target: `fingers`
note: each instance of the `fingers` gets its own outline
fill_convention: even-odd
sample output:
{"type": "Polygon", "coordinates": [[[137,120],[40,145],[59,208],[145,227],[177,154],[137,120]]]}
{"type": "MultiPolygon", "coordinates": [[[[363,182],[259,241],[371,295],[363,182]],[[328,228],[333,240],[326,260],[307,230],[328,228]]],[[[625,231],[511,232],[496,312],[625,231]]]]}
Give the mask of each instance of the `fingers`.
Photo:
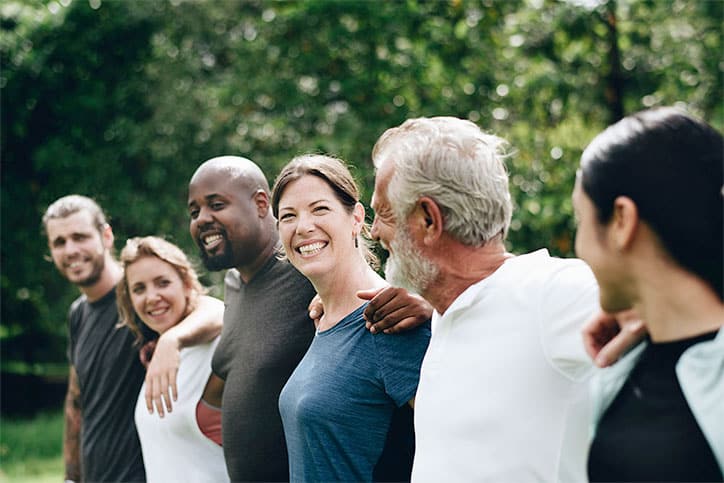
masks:
{"type": "Polygon", "coordinates": [[[374,289],[361,290],[357,292],[357,297],[365,300],[369,300],[373,299],[376,295],[390,287],[382,287],[384,288],[374,289]]]}
{"type": "Polygon", "coordinates": [[[163,399],[164,395],[162,391],[162,387],[168,388],[168,381],[166,375],[162,374],[160,377],[154,378],[153,391],[153,399],[154,405],[159,416],[162,419],[165,415],[165,410],[164,403],[163,399]]]}
{"type": "Polygon", "coordinates": [[[634,345],[640,341],[646,333],[645,325],[631,309],[614,314],[600,312],[589,321],[584,327],[582,333],[585,350],[598,367],[607,367],[614,363],[634,345]]]}
{"type": "Polygon", "coordinates": [[[146,381],[145,392],[145,396],[146,406],[149,413],[149,414],[153,414],[154,410],[153,403],[152,388],[152,384],[149,384],[149,381],[147,377],[146,381]]]}
{"type": "Polygon", "coordinates": [[[373,314],[373,318],[374,322],[371,324],[370,331],[374,333],[382,332],[389,333],[393,333],[398,331],[397,325],[399,325],[402,321],[407,319],[407,315],[404,314],[404,310],[401,308],[384,315],[383,311],[378,311],[373,314]]]}
{"type": "Polygon", "coordinates": [[[365,320],[371,324],[375,325],[391,313],[399,308],[401,304],[394,300],[400,296],[399,291],[402,290],[394,287],[383,287],[385,288],[366,290],[357,292],[357,296],[362,299],[366,299],[370,301],[363,314],[365,320]]]}
{"type": "Polygon", "coordinates": [[[599,355],[601,349],[621,331],[619,325],[614,316],[603,312],[600,312],[584,326],[582,332],[584,347],[589,357],[595,360],[599,355]]]}
{"type": "Polygon", "coordinates": [[[381,331],[387,334],[392,334],[406,331],[414,328],[418,326],[422,323],[428,319],[422,319],[419,317],[412,316],[414,317],[407,317],[402,319],[398,322],[388,328],[381,328],[377,331],[381,331]]]}
{"type": "Polygon", "coordinates": [[[176,371],[172,369],[167,380],[168,383],[166,387],[162,387],[162,393],[164,396],[166,403],[166,408],[168,413],[171,413],[173,408],[173,402],[177,400],[176,375],[176,371]]]}
{"type": "Polygon", "coordinates": [[[409,293],[404,289],[396,287],[386,287],[382,289],[361,291],[356,294],[361,298],[372,297],[363,314],[366,321],[366,327],[373,333],[383,332],[389,334],[411,329],[429,320],[432,314],[432,307],[420,297],[409,293]]]}
{"type": "Polygon", "coordinates": [[[600,349],[598,356],[594,359],[597,366],[602,367],[606,367],[611,365],[615,362],[633,346],[643,338],[646,332],[646,328],[642,321],[634,321],[626,324],[623,329],[600,349]]]}
{"type": "Polygon", "coordinates": [[[323,304],[319,294],[316,294],[309,304],[308,308],[309,316],[315,323],[315,326],[318,325],[318,322],[324,312],[323,304]]]}
{"type": "Polygon", "coordinates": [[[155,410],[160,418],[163,418],[167,413],[171,413],[173,409],[173,401],[177,401],[178,393],[176,381],[177,370],[173,369],[167,374],[165,373],[153,376],[147,374],[145,395],[146,407],[151,415],[155,410]]]}

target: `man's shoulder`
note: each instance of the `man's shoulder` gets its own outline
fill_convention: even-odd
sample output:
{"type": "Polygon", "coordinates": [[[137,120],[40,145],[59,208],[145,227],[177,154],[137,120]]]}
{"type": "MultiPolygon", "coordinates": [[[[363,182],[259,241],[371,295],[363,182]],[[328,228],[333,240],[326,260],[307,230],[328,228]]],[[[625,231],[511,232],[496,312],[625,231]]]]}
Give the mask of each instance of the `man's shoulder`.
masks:
{"type": "Polygon", "coordinates": [[[74,313],[81,309],[83,305],[87,304],[87,297],[83,294],[82,294],[74,300],[71,304],[70,309],[69,308],[70,313],[74,313]]]}
{"type": "Polygon", "coordinates": [[[528,280],[539,283],[549,283],[553,280],[559,279],[563,281],[567,280],[588,281],[593,281],[594,277],[592,272],[587,264],[578,258],[562,258],[551,256],[545,248],[537,251],[515,257],[511,263],[513,270],[510,272],[525,272],[528,280]]]}
{"type": "Polygon", "coordinates": [[[78,322],[82,318],[85,311],[88,305],[87,297],[83,294],[82,294],[74,300],[71,304],[68,312],[68,316],[71,323],[78,322]]]}
{"type": "MultiPolygon", "coordinates": [[[[287,260],[281,260],[274,257],[253,277],[247,285],[253,286],[274,284],[281,279],[288,279],[308,284],[308,280],[287,260]]],[[[238,290],[245,285],[238,270],[234,268],[230,268],[225,275],[224,282],[226,287],[238,290]]]]}

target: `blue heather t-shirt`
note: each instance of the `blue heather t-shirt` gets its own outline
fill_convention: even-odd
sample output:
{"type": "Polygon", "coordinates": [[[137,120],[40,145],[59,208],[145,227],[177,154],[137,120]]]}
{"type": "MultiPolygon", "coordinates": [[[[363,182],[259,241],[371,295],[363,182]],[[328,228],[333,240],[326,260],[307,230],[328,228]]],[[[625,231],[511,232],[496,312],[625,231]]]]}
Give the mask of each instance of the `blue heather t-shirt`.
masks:
{"type": "Polygon", "coordinates": [[[279,404],[288,449],[291,481],[372,481],[374,468],[381,455],[394,409],[405,404],[414,397],[418,384],[420,366],[430,338],[429,323],[398,335],[372,334],[365,328],[363,314],[366,303],[347,316],[332,328],[316,334],[310,347],[281,392],[279,404]]]}

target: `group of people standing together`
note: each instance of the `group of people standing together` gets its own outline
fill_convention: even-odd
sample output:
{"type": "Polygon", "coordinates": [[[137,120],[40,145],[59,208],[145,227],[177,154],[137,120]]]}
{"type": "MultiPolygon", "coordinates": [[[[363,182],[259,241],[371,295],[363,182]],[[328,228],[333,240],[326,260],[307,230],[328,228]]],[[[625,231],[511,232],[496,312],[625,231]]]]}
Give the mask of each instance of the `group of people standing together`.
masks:
{"type": "Polygon", "coordinates": [[[242,157],[224,156],[205,161],[191,177],[188,192],[189,230],[207,270],[226,270],[224,303],[206,295],[187,256],[169,241],[153,236],[128,239],[117,262],[113,253],[113,233],[100,207],[90,198],[71,194],[49,205],[42,221],[57,269],[83,293],[70,309],[69,380],[64,448],[66,479],[77,481],[625,481],[721,481],[724,470],[723,199],[724,140],[705,123],[673,108],[658,108],[628,116],[603,132],[584,151],[572,197],[578,225],[575,260],[554,258],[544,249],[518,256],[507,252],[505,241],[513,210],[504,161],[505,140],[485,133],[470,121],[450,117],[414,118],[382,134],[371,153],[376,172],[370,227],[354,180],[344,161],[324,154],[302,154],[283,167],[271,189],[259,166],[242,157]],[[370,242],[378,241],[389,253],[382,278],[370,242]],[[155,346],[146,370],[138,356],[155,346]]]}

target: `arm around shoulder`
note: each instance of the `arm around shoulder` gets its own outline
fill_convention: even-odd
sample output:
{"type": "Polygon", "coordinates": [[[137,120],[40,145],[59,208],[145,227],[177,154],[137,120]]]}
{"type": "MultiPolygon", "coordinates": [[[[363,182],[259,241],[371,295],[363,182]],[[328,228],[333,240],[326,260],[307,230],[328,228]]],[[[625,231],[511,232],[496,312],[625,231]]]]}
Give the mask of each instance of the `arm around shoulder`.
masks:
{"type": "Polygon", "coordinates": [[[160,417],[164,416],[164,407],[162,396],[165,403],[165,409],[170,412],[172,408],[172,402],[177,399],[176,377],[180,362],[180,349],[211,341],[220,334],[223,323],[224,303],[217,299],[209,296],[202,296],[196,309],[183,320],[160,336],[146,374],[146,401],[149,412],[153,412],[154,405],[160,417]]]}

